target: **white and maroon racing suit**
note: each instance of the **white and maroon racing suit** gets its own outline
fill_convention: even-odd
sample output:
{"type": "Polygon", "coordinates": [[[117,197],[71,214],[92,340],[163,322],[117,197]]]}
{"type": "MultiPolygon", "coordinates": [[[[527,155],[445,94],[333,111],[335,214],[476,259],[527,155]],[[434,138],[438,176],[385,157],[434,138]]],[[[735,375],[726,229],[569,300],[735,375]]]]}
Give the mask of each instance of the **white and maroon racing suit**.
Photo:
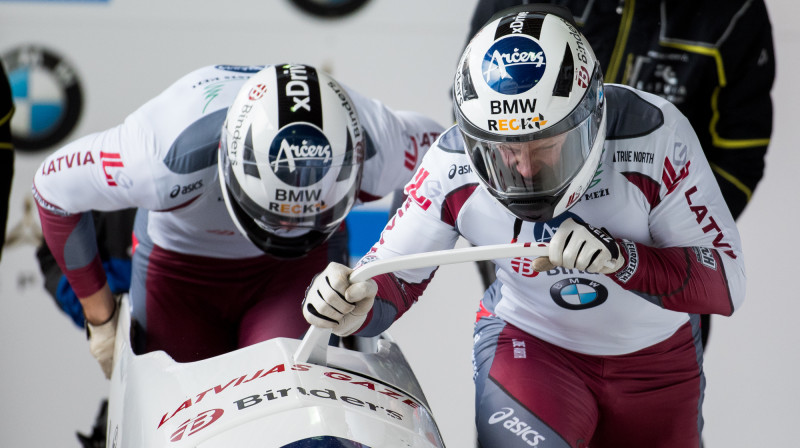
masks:
{"type": "MultiPolygon", "coordinates": [[[[405,189],[408,199],[388,223],[380,239],[360,263],[402,255],[453,248],[459,235],[477,246],[512,242],[547,242],[568,216],[608,230],[624,251],[625,265],[616,274],[602,275],[561,268],[539,273],[532,269],[530,258],[495,259],[497,280],[483,297],[477,318],[473,351],[476,389],[476,422],[482,447],[697,447],[700,443],[704,381],[698,323],[698,313],[731,314],[744,300],[745,276],[739,234],[691,126],[682,114],[664,99],[623,86],[607,85],[607,137],[600,163],[588,189],[571,210],[546,223],[523,222],[512,215],[483,188],[473,172],[458,128],[449,128],[434,145],[405,189]]],[[[435,269],[416,269],[375,277],[380,289],[373,309],[357,335],[372,335],[384,330],[418,299],[435,273],[435,269]]]]}
{"type": "MultiPolygon", "coordinates": [[[[33,186],[47,243],[79,298],[97,292],[106,280],[97,252],[90,211],[139,207],[134,232],[136,246],[131,291],[134,318],[146,331],[145,351],[164,350],[181,363],[205,358],[274,337],[300,337],[308,326],[297,307],[311,278],[331,260],[343,260],[347,250],[343,231],[301,259],[279,260],[263,253],[237,230],[224,205],[217,173],[217,151],[226,112],[243,83],[263,66],[207,66],[186,75],[127,117],[122,125],[75,140],[48,157],[35,175],[33,186]]],[[[424,154],[444,128],[432,120],[412,112],[393,111],[348,89],[368,138],[359,201],[370,201],[383,197],[407,182],[424,154]]]]}

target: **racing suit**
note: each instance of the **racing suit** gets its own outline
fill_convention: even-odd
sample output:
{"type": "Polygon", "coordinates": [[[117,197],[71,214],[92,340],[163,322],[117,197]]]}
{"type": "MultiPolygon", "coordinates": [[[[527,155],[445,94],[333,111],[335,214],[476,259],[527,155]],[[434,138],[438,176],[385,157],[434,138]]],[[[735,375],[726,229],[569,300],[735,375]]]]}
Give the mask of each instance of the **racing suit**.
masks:
{"type": "MultiPolygon", "coordinates": [[[[540,2],[564,5],[571,10],[580,29],[589,42],[605,72],[605,81],[629,85],[661,96],[676,104],[693,126],[727,204],[736,220],[743,212],[764,172],[764,159],[771,135],[773,117],[770,93],[775,78],[775,65],[772,32],[767,9],[763,0],[665,0],[658,1],[613,0],[545,0],[540,2]]],[[[495,13],[505,8],[540,1],[524,0],[479,0],[470,25],[470,38],[495,13]]],[[[701,315],[703,347],[707,347],[711,323],[709,315],[701,315]]],[[[478,263],[485,285],[494,280],[494,274],[485,263],[478,263]]]]}
{"type": "MultiPolygon", "coordinates": [[[[308,326],[296,307],[313,275],[323,269],[330,259],[343,261],[347,249],[341,232],[302,258],[284,261],[265,254],[238,231],[225,206],[218,178],[217,155],[220,137],[228,106],[232,103],[242,84],[262,67],[216,65],[202,68],[186,75],[127,117],[122,125],[75,140],[47,158],[34,177],[33,192],[39,208],[43,231],[48,246],[79,298],[97,292],[106,282],[96,245],[90,210],[115,210],[133,207],[139,208],[134,226],[134,249],[131,288],[132,315],[146,333],[144,351],[164,350],[180,363],[202,359],[275,337],[301,337],[308,326]]],[[[432,120],[412,112],[395,112],[348,89],[368,138],[359,201],[371,201],[382,197],[407,182],[424,154],[443,128],[432,120]]]]}
{"type": "MultiPolygon", "coordinates": [[[[576,205],[546,223],[524,222],[512,215],[484,189],[473,170],[457,127],[449,128],[428,152],[414,178],[405,187],[408,199],[386,226],[380,239],[359,264],[397,256],[453,248],[459,235],[474,245],[547,242],[567,217],[605,228],[616,238],[626,260],[615,274],[592,274],[560,267],[543,273],[533,270],[531,258],[496,259],[497,280],[485,294],[477,316],[473,347],[478,436],[482,447],[599,447],[638,446],[656,447],[699,446],[704,384],[697,312],[730,315],[744,301],[745,275],[739,234],[690,124],[674,105],[657,96],[614,84],[606,86],[607,138],[593,180],[576,205]]],[[[378,335],[418,300],[436,272],[431,268],[400,271],[375,277],[379,288],[375,304],[356,335],[378,335]]]]}

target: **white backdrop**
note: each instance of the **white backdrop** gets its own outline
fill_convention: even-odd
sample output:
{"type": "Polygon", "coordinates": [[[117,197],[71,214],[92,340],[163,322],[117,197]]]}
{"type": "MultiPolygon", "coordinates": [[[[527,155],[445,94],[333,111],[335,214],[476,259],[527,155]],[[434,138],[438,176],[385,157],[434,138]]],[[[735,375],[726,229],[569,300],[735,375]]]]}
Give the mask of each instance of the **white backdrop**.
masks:
{"type": "MultiPolygon", "coordinates": [[[[324,67],[343,82],[398,109],[422,110],[446,125],[452,120],[447,92],[455,63],[464,42],[475,0],[373,0],[354,16],[338,21],[319,20],[303,14],[286,1],[112,0],[110,4],[0,3],[0,53],[23,43],[41,43],[63,54],[78,71],[85,90],[85,114],[72,137],[111,127],[182,74],[205,64],[257,64],[296,61],[324,67]]],[[[743,308],[732,318],[715,317],[707,356],[706,447],[745,448],[757,446],[788,446],[797,439],[791,428],[800,418],[800,389],[795,378],[800,365],[800,331],[795,324],[800,308],[790,283],[798,268],[795,225],[800,219],[793,183],[800,156],[793,148],[794,105],[800,102],[794,75],[800,70],[800,33],[789,20],[800,12],[796,3],[768,0],[775,36],[779,75],[774,89],[776,127],[768,155],[766,176],[739,222],[748,270],[748,297],[743,308]]],[[[89,353],[83,334],[56,309],[43,289],[32,245],[25,243],[5,248],[0,268],[0,447],[79,447],[74,431],[89,432],[100,400],[107,392],[107,383],[89,353]]],[[[481,293],[475,266],[442,267],[420,303],[391,330],[417,373],[449,447],[473,447],[473,392],[470,356],[473,313],[481,293]]],[[[46,154],[18,152],[8,228],[25,223],[23,199],[28,198],[32,173],[46,154]]]]}

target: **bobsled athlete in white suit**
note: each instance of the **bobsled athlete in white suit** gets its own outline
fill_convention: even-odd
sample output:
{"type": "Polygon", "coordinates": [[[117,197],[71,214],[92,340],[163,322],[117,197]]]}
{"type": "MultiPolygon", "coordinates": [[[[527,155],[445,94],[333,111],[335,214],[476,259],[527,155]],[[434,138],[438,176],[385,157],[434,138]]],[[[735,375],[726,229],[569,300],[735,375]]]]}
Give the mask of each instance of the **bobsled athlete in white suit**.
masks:
{"type": "Polygon", "coordinates": [[[142,352],[163,350],[180,362],[200,360],[275,337],[300,337],[309,328],[297,307],[311,278],[332,260],[346,260],[344,220],[354,203],[378,199],[407,183],[427,149],[444,128],[431,119],[413,112],[394,111],[343,86],[323,72],[307,65],[284,64],[267,66],[210,66],[191,72],[131,114],[119,126],[78,139],[48,157],[35,175],[33,188],[46,241],[81,302],[90,329],[90,347],[108,377],[111,373],[116,308],[98,256],[90,211],[138,207],[133,260],[132,315],[144,333],[142,352]]]}
{"type": "MultiPolygon", "coordinates": [[[[620,85],[605,85],[594,54],[566,9],[552,6],[528,5],[500,12],[468,44],[457,68],[454,93],[457,125],[445,131],[425,157],[413,180],[404,188],[409,197],[384,229],[382,236],[360,263],[397,256],[452,248],[460,235],[476,246],[514,242],[549,243],[549,257],[495,259],[497,280],[486,292],[477,315],[473,350],[478,439],[482,447],[699,447],[703,424],[702,411],[705,384],[698,314],[731,315],[742,303],[745,292],[744,263],[738,231],[689,122],[674,106],[660,97],[620,85]]],[[[302,309],[309,322],[341,334],[375,335],[386,329],[418,299],[436,272],[434,268],[400,271],[350,285],[347,267],[331,263],[312,283],[302,309]]]]}

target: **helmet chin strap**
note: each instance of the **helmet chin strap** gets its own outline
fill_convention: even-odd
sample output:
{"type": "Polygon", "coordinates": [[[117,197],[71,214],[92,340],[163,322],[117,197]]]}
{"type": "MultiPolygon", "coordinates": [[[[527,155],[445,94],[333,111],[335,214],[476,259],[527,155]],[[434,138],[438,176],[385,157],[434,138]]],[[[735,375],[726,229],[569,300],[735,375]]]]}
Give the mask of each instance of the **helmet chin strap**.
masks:
{"type": "Polygon", "coordinates": [[[517,239],[521,231],[521,229],[523,221],[521,218],[517,217],[515,220],[513,230],[513,234],[511,242],[512,244],[517,242],[517,239]]]}

